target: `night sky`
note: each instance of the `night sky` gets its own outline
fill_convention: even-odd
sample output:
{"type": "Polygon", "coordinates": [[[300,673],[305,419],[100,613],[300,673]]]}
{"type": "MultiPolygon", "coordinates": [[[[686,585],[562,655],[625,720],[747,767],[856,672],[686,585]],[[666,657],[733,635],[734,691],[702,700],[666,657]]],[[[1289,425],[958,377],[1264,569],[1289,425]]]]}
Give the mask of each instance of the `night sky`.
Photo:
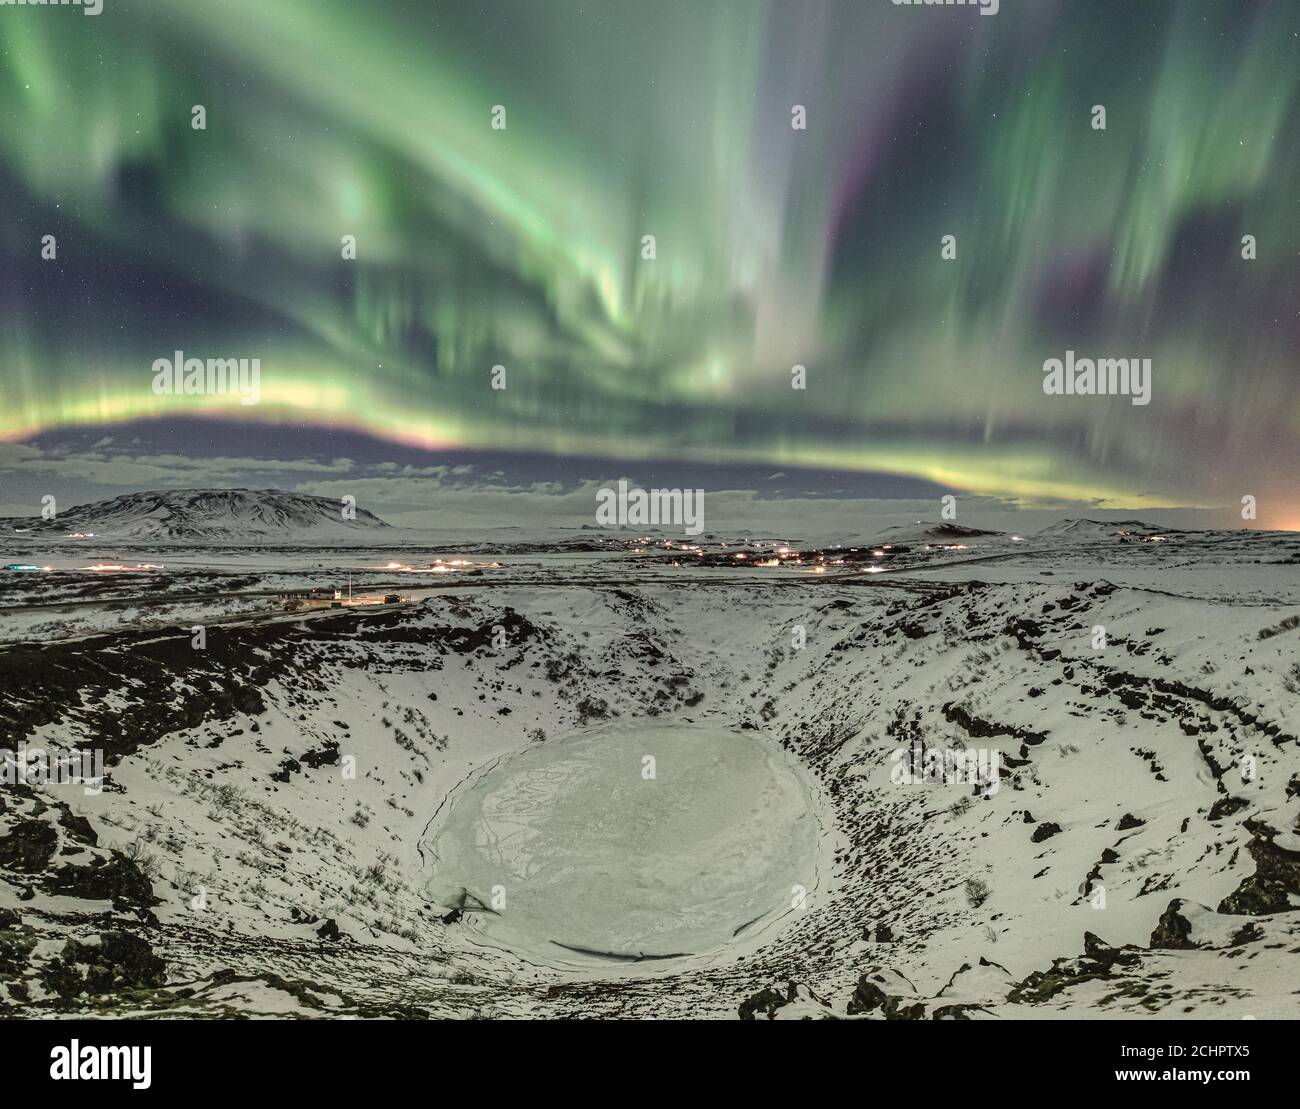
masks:
{"type": "Polygon", "coordinates": [[[496,0],[107,0],[99,17],[74,8],[0,7],[0,512],[34,514],[45,491],[66,505],[140,489],[242,484],[360,495],[376,512],[414,519],[452,485],[537,500],[619,477],[790,498],[930,499],[951,491],[974,505],[1053,510],[1219,508],[1230,526],[1243,493],[1259,497],[1259,525],[1300,528],[1300,6],[1290,0],[1002,0],[996,16],[961,7],[897,7],[888,0],[496,0]],[[1044,396],[1043,361],[1066,354],[1152,359],[1152,398],[1044,396]],[[177,351],[199,358],[260,358],[260,398],[154,395],[152,362],[177,351]],[[42,236],[56,236],[57,260],[41,259],[42,236]],[[806,390],[791,389],[793,365],[806,366],[806,390]],[[942,236],[956,236],[956,260],[941,257],[942,236]],[[342,258],[342,236],[356,236],[356,260],[342,258]],[[206,108],[207,130],[191,127],[193,105],[206,108]],[[1242,236],[1255,236],[1257,257],[1242,258],[1242,236]],[[807,129],[791,127],[793,106],[806,109],[807,129]],[[508,387],[490,388],[499,363],[508,387]]]}

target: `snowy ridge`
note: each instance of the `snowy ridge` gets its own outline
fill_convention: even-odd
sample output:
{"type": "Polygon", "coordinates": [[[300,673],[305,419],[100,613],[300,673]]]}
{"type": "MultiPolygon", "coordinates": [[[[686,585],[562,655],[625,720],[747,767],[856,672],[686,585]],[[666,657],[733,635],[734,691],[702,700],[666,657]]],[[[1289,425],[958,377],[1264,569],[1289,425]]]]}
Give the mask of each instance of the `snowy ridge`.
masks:
{"type": "MultiPolygon", "coordinates": [[[[1132,543],[1071,558],[1043,549],[973,567],[981,580],[935,580],[902,574],[787,575],[630,566],[623,558],[520,569],[486,588],[468,580],[409,607],[210,627],[206,651],[192,650],[188,628],[129,631],[73,643],[0,647],[0,746],[77,741],[105,749],[113,786],[95,797],[59,788],[10,790],[0,827],[0,1013],[121,1011],[192,1015],[526,1015],[901,1019],[1016,1017],[1296,1017],[1294,962],[1300,943],[1300,610],[1292,583],[1296,536],[1257,534],[1229,566],[1224,544],[1132,543]],[[452,910],[427,895],[437,864],[423,852],[427,826],[456,788],[497,759],[553,749],[608,726],[648,721],[724,729],[779,744],[818,785],[830,829],[828,872],[802,897],[771,898],[779,920],[710,954],[580,967],[483,942],[487,912],[511,913],[522,891],[508,879],[500,909],[482,887],[452,910]],[[995,751],[1000,761],[996,791],[971,782],[899,782],[895,752],[995,751]],[[121,998],[90,988],[110,966],[121,998]],[[1214,597],[1191,595],[1208,565],[1214,597]]],[[[673,789],[673,759],[664,757],[655,788],[673,789]]],[[[629,789],[642,789],[638,758],[628,758],[629,789]]]]}
{"type": "Polygon", "coordinates": [[[134,493],[69,509],[50,521],[13,518],[0,520],[0,528],[9,533],[19,529],[44,537],[78,532],[108,539],[173,540],[220,542],[226,541],[373,538],[374,533],[389,527],[382,519],[359,507],[355,509],[355,519],[344,519],[342,502],[326,498],[274,490],[224,489],[194,489],[134,493]]]}
{"type": "Polygon", "coordinates": [[[1163,528],[1137,519],[1110,521],[1102,521],[1086,518],[1068,518],[1049,525],[1037,532],[1038,537],[1069,537],[1079,539],[1104,539],[1127,535],[1134,536],[1176,534],[1180,529],[1163,528]]]}
{"type": "Polygon", "coordinates": [[[1006,533],[964,526],[948,522],[933,523],[918,520],[915,524],[889,528],[873,537],[872,543],[897,545],[924,543],[945,545],[952,544],[976,544],[1002,538],[1006,533]]]}

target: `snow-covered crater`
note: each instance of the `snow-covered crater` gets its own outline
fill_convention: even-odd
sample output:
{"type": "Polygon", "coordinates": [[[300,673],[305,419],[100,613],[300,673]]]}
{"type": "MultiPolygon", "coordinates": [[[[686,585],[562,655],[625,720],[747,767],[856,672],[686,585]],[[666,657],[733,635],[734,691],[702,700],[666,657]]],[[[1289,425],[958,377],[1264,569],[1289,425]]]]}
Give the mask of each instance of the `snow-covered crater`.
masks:
{"type": "Polygon", "coordinates": [[[734,732],[721,727],[657,722],[596,727],[571,738],[547,742],[494,762],[463,783],[430,824],[424,844],[432,875],[426,891],[437,904],[458,909],[486,938],[532,958],[559,963],[704,955],[753,936],[787,915],[802,912],[816,884],[823,829],[814,788],[787,754],[754,731],[734,732]]]}

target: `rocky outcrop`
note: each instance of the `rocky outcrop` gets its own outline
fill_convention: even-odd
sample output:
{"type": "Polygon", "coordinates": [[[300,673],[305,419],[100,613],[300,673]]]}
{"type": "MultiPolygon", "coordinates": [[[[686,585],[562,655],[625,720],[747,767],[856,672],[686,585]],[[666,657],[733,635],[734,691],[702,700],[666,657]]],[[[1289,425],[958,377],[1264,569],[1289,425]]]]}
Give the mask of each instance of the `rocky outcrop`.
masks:
{"type": "Polygon", "coordinates": [[[43,821],[30,819],[17,821],[0,840],[0,864],[21,872],[30,873],[43,871],[58,851],[58,834],[54,827],[43,821]]]}
{"type": "Polygon", "coordinates": [[[1216,909],[1223,914],[1257,916],[1289,911],[1292,907],[1286,885],[1279,881],[1256,874],[1243,879],[1237,889],[1222,900],[1216,909]]]}
{"type": "MultiPolygon", "coordinates": [[[[915,987],[907,978],[893,970],[872,968],[861,976],[848,1002],[846,1011],[849,1016],[870,1017],[892,1021],[919,1020],[970,1020],[970,1011],[982,1009],[982,1005],[957,999],[965,995],[970,984],[969,979],[962,985],[958,981],[973,970],[967,965],[962,967],[936,998],[918,998],[915,987]]],[[[981,968],[994,966],[981,959],[981,968]]]]}
{"type": "Polygon", "coordinates": [[[769,1020],[780,1019],[826,1019],[833,1016],[828,1003],[803,984],[790,981],[783,992],[772,985],[767,987],[740,1003],[738,1016],[741,1020],[752,1021],[762,1017],[769,1020]]]}
{"type": "Polygon", "coordinates": [[[1192,922],[1181,912],[1185,902],[1181,899],[1173,899],[1162,914],[1149,940],[1149,946],[1154,949],[1170,949],[1177,950],[1192,949],[1199,945],[1192,940],[1192,922]]]}
{"type": "Polygon", "coordinates": [[[1037,827],[1031,835],[1031,842],[1036,843],[1040,843],[1060,833],[1061,829],[1059,825],[1053,822],[1044,822],[1037,827]]]}
{"type": "Polygon", "coordinates": [[[1008,992],[1007,1000],[1013,1003],[1036,1005],[1052,1000],[1064,991],[1087,982],[1113,979],[1124,969],[1138,968],[1142,962],[1140,950],[1131,947],[1115,948],[1093,934],[1086,932],[1084,936],[1084,951],[1082,956],[1054,959],[1049,970],[1033,972],[1008,992]]]}
{"type": "Polygon", "coordinates": [[[155,955],[150,944],[141,937],[123,932],[102,933],[93,942],[69,938],[61,954],[44,965],[39,974],[41,985],[66,1003],[82,995],[101,995],[130,990],[162,987],[166,977],[166,964],[155,955]]]}
{"type": "Polygon", "coordinates": [[[1218,913],[1257,916],[1285,912],[1295,908],[1294,899],[1300,904],[1300,836],[1281,833],[1261,820],[1249,819],[1244,824],[1253,836],[1246,849],[1256,865],[1255,873],[1243,879],[1237,888],[1219,903],[1218,913]]]}

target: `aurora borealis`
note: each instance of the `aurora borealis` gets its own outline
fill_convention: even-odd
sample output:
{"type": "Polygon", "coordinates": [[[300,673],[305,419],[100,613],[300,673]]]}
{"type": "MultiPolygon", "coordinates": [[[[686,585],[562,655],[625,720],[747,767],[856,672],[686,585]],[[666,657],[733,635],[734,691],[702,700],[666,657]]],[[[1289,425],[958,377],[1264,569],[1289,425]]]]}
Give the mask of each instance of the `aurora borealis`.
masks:
{"type": "Polygon", "coordinates": [[[189,458],[231,456],[330,459],[359,442],[442,458],[512,450],[533,456],[535,481],[566,455],[609,460],[607,477],[662,458],[698,466],[697,486],[720,464],[885,475],[1025,505],[1224,506],[1258,495],[1261,524],[1300,528],[1300,3],[1283,0],[1004,0],[992,18],[973,7],[899,7],[886,0],[493,0],[107,0],[95,19],[74,8],[0,7],[0,483],[76,434],[132,438],[136,457],[182,439],[189,458]],[[1043,395],[1041,365],[1070,351],[1153,360],[1151,402],[1043,395]],[[173,353],[261,360],[261,399],[153,394],[151,365],[173,353]],[[508,388],[490,388],[492,366],[506,366],[508,388]],[[793,365],[807,367],[807,389],[791,389],[793,365]],[[57,259],[40,257],[44,235],[56,237],[57,259]],[[956,259],[941,257],[942,236],[956,236],[956,259]],[[356,260],[342,258],[342,237],[356,236],[356,260]],[[191,127],[193,105],[205,107],[206,130],[191,127]],[[806,130],[791,127],[793,106],[806,109],[806,130]],[[1106,130],[1093,128],[1093,106],[1106,107],[1106,130]]]}

